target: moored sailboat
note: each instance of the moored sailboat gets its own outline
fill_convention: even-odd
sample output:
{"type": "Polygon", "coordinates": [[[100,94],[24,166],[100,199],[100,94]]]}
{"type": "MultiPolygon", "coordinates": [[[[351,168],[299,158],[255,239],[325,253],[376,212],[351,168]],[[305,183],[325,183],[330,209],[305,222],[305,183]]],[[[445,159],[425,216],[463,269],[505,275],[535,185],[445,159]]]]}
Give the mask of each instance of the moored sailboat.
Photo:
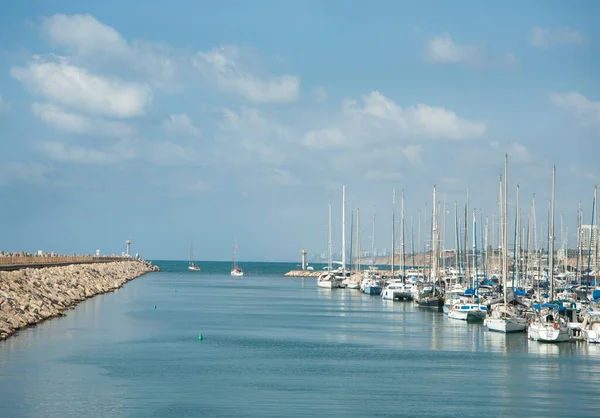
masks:
{"type": "Polygon", "coordinates": [[[502,228],[502,269],[503,291],[503,304],[494,304],[489,312],[488,310],[488,317],[483,321],[488,330],[505,333],[518,332],[524,331],[527,327],[527,320],[523,318],[514,306],[508,304],[507,295],[507,277],[508,273],[507,246],[507,197],[508,191],[507,187],[508,179],[507,175],[508,167],[508,156],[505,154],[504,181],[504,194],[501,193],[501,203],[504,209],[500,212],[502,216],[501,226],[502,228]]]}
{"type": "Polygon", "coordinates": [[[193,247],[193,243],[191,239],[190,241],[190,255],[189,260],[188,269],[194,271],[200,271],[200,267],[198,266],[194,260],[194,255],[195,255],[193,247]]]}
{"type": "Polygon", "coordinates": [[[232,258],[232,263],[231,276],[239,277],[244,275],[243,271],[237,264],[235,255],[235,251],[237,247],[237,245],[234,241],[233,247],[232,258]]]}

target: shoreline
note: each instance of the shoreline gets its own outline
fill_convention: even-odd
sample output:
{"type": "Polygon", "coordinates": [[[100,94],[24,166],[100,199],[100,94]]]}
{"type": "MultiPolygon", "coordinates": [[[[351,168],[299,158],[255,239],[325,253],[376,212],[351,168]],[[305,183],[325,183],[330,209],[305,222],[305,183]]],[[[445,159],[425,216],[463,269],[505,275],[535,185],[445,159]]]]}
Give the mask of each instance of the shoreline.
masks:
{"type": "Polygon", "coordinates": [[[126,283],[149,272],[159,271],[158,267],[144,261],[116,261],[108,262],[69,265],[38,268],[24,268],[13,271],[0,271],[0,340],[4,340],[15,334],[20,330],[40,324],[46,320],[65,315],[64,311],[74,307],[83,301],[99,294],[111,292],[121,287],[126,283]]]}

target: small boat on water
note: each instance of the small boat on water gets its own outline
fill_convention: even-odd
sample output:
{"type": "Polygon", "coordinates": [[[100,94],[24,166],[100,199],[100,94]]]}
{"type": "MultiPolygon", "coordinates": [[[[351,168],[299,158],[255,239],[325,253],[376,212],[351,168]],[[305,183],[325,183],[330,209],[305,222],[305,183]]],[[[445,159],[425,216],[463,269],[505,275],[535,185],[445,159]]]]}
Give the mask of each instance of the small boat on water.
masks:
{"type": "Polygon", "coordinates": [[[238,277],[244,276],[244,273],[242,269],[238,266],[237,265],[235,254],[235,249],[237,248],[237,244],[234,242],[233,248],[232,259],[232,263],[231,276],[238,277]]]}
{"type": "Polygon", "coordinates": [[[368,278],[363,280],[361,284],[361,289],[365,294],[372,295],[380,295],[382,292],[382,287],[380,283],[375,279],[371,278],[368,278]]]}
{"type": "Polygon", "coordinates": [[[492,307],[484,321],[484,326],[490,331],[505,333],[522,332],[527,328],[528,323],[526,318],[522,317],[520,313],[513,305],[507,304],[494,304],[492,307]]]}
{"type": "Polygon", "coordinates": [[[468,321],[482,321],[485,319],[487,312],[487,306],[475,303],[470,303],[460,302],[451,306],[447,316],[450,318],[468,321]]]}
{"type": "Polygon", "coordinates": [[[529,324],[528,331],[528,338],[535,341],[546,342],[570,342],[573,336],[573,332],[567,320],[560,312],[563,307],[555,304],[543,304],[541,305],[534,305],[534,308],[539,311],[533,321],[529,324]]]}
{"type": "Polygon", "coordinates": [[[194,260],[195,252],[194,254],[193,243],[191,239],[190,242],[190,259],[188,267],[189,270],[196,271],[200,271],[200,267],[198,266],[194,260]]]}
{"type": "Polygon", "coordinates": [[[592,308],[583,314],[583,321],[580,328],[583,339],[588,343],[600,343],[600,311],[596,307],[592,307],[592,308]]]}

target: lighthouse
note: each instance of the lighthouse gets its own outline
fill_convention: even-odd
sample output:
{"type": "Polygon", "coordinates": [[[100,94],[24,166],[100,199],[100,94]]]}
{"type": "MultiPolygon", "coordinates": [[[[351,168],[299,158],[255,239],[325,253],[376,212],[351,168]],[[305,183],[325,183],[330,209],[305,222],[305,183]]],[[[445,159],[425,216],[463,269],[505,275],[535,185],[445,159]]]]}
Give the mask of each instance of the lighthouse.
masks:
{"type": "Polygon", "coordinates": [[[301,259],[302,266],[302,270],[306,270],[307,264],[306,259],[307,251],[304,249],[302,249],[301,254],[302,258],[301,259]]]}
{"type": "Polygon", "coordinates": [[[129,239],[127,240],[126,241],[126,257],[130,258],[130,252],[131,240],[129,239]]]}

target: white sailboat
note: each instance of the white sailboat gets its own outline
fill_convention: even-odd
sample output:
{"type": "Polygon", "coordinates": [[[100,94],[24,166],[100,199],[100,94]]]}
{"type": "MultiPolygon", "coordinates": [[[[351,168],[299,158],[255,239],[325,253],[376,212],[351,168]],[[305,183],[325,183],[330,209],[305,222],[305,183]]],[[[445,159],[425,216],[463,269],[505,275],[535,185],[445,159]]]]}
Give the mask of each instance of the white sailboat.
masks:
{"type": "Polygon", "coordinates": [[[492,309],[488,313],[488,317],[483,321],[488,330],[505,333],[514,332],[523,332],[527,327],[527,320],[520,316],[519,312],[512,306],[508,304],[507,295],[507,280],[508,270],[507,247],[507,193],[507,189],[508,179],[507,175],[508,167],[508,157],[505,153],[504,181],[503,208],[501,212],[502,244],[502,266],[503,288],[503,303],[494,305],[492,309]]]}
{"type": "MultiPolygon", "coordinates": [[[[528,329],[528,338],[532,340],[544,342],[569,342],[572,338],[572,331],[566,318],[560,314],[561,306],[549,303],[538,307],[534,306],[538,311],[533,322],[530,323],[528,329]]],[[[555,188],[555,173],[556,169],[554,165],[553,169],[552,188],[551,209],[549,229],[550,234],[549,241],[549,267],[548,271],[550,284],[549,299],[553,300],[555,295],[554,286],[554,222],[555,188]]]]}
{"type": "Polygon", "coordinates": [[[244,275],[243,271],[237,264],[235,255],[235,251],[237,247],[237,245],[234,241],[233,247],[232,258],[232,263],[231,276],[239,277],[244,275]]]}
{"type": "Polygon", "coordinates": [[[317,279],[317,286],[321,288],[327,288],[331,289],[340,287],[336,277],[335,273],[332,270],[332,241],[331,234],[332,236],[331,227],[331,200],[329,200],[328,233],[328,265],[327,270],[321,273],[317,279]]]}
{"type": "Polygon", "coordinates": [[[194,271],[200,271],[200,267],[198,266],[194,260],[194,255],[193,243],[191,239],[190,242],[190,253],[188,269],[194,271]]]}

